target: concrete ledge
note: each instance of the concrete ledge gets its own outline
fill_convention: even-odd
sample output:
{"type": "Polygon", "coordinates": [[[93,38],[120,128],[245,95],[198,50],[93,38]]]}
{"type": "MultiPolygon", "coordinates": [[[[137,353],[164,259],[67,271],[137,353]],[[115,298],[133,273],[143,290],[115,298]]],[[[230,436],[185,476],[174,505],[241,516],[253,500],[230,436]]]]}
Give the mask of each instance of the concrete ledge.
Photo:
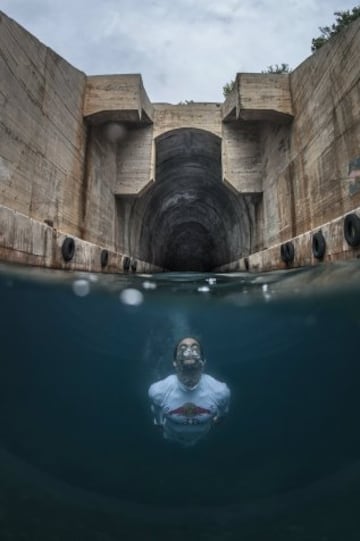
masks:
{"type": "Polygon", "coordinates": [[[131,75],[120,75],[88,76],[87,80],[84,103],[83,115],[90,123],[97,124],[112,121],[134,122],[145,124],[152,124],[153,108],[147,95],[144,88],[141,76],[137,74],[131,75]]]}
{"type": "Polygon", "coordinates": [[[124,273],[124,261],[129,260],[129,272],[159,272],[164,270],[151,264],[108,249],[106,246],[100,246],[83,240],[77,237],[58,231],[46,223],[39,222],[4,206],[0,206],[0,260],[8,262],[41,267],[68,270],[76,270],[92,272],[117,273],[124,273]],[[75,250],[73,258],[67,263],[63,258],[61,249],[64,239],[69,236],[75,241],[75,250]],[[108,250],[108,263],[103,269],[101,265],[101,255],[103,248],[108,250]]]}
{"type": "Polygon", "coordinates": [[[222,109],[223,121],[226,122],[240,119],[245,121],[266,120],[271,122],[286,123],[291,121],[294,115],[292,105],[288,74],[268,74],[246,73],[238,73],[235,80],[234,88],[225,101],[222,109]]]}
{"type": "Polygon", "coordinates": [[[215,269],[218,272],[250,271],[259,272],[316,265],[327,262],[360,258],[360,245],[356,247],[350,247],[344,237],[344,218],[349,214],[354,213],[360,217],[360,207],[359,207],[317,228],[295,237],[287,240],[293,242],[295,254],[293,263],[289,264],[284,263],[281,258],[281,247],[282,243],[277,244],[265,250],[255,253],[232,262],[215,269]],[[315,233],[321,230],[326,242],[326,249],[324,257],[320,260],[315,258],[312,252],[312,238],[315,233]]]}

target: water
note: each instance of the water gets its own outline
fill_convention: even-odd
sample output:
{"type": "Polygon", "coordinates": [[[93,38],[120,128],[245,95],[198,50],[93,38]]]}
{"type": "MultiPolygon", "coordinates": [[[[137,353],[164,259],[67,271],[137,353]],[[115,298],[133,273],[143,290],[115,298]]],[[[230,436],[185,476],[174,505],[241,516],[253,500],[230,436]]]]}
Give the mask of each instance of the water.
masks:
{"type": "Polygon", "coordinates": [[[111,541],[129,539],[284,541],[359,539],[360,467],[359,394],[360,274],[359,261],[286,272],[223,275],[186,273],[148,276],[100,276],[77,273],[50,272],[3,266],[0,270],[1,319],[0,408],[0,540],[111,541]],[[230,411],[224,422],[214,427],[204,440],[187,449],[165,441],[152,422],[147,396],[148,385],[170,374],[175,341],[188,334],[199,336],[205,349],[208,373],[228,384],[232,392],[230,411]]]}

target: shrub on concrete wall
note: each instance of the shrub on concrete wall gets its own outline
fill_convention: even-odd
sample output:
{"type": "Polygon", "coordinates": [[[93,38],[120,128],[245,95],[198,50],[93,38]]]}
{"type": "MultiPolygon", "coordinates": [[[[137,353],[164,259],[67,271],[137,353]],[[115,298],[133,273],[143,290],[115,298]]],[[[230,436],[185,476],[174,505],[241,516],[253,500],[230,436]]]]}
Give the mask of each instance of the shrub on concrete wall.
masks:
{"type": "Polygon", "coordinates": [[[331,26],[319,27],[321,34],[319,37],[312,39],[311,51],[313,52],[317,50],[323,46],[331,37],[339,33],[351,23],[360,17],[360,5],[356,6],[350,10],[334,12],[336,18],[336,22],[331,25],[331,26]]]}

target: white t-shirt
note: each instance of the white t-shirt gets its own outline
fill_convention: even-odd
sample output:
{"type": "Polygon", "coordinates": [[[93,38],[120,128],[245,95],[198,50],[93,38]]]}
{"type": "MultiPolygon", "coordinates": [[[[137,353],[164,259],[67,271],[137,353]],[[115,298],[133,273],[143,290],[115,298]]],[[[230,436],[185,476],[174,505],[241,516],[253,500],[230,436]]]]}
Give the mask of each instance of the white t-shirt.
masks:
{"type": "Polygon", "coordinates": [[[164,438],[180,443],[184,446],[191,446],[198,442],[211,428],[214,417],[221,417],[227,413],[230,399],[230,391],[226,384],[219,381],[209,375],[202,374],[198,384],[193,388],[189,389],[181,383],[176,375],[172,375],[151,385],[148,392],[151,403],[151,408],[154,415],[154,423],[163,427],[164,438]]]}

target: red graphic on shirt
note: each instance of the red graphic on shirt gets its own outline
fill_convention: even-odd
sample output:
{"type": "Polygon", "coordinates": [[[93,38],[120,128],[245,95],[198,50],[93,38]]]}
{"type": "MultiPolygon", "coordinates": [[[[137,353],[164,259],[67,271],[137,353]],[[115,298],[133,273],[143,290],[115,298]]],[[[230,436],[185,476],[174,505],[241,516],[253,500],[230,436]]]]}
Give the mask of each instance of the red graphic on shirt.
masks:
{"type": "Polygon", "coordinates": [[[185,403],[184,405],[177,408],[168,412],[169,415],[182,415],[186,417],[193,417],[198,415],[211,414],[211,411],[205,408],[203,408],[192,403],[185,403]]]}

